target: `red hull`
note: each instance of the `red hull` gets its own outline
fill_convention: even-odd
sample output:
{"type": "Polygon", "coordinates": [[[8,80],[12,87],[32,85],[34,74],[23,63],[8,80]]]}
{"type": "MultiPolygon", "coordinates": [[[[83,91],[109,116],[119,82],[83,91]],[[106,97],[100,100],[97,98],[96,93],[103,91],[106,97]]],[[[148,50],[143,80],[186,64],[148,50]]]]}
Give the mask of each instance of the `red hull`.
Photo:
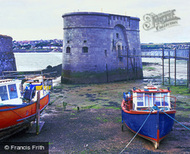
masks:
{"type": "MultiPolygon", "coordinates": [[[[15,127],[24,123],[28,123],[35,119],[36,111],[36,102],[31,103],[19,105],[8,105],[0,106],[0,131],[3,131],[10,128],[15,127]]],[[[40,101],[40,112],[42,112],[48,104],[50,99],[49,92],[48,94],[41,98],[40,101]]]]}

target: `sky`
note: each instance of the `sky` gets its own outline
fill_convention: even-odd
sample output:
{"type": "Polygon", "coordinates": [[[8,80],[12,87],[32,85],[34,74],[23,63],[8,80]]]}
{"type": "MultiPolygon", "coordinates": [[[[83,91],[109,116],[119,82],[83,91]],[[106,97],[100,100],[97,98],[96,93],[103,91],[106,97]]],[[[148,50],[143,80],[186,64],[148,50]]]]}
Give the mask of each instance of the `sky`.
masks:
{"type": "Polygon", "coordinates": [[[75,12],[99,12],[115,14],[131,16],[140,18],[140,39],[141,43],[151,43],[149,42],[158,43],[185,42],[190,42],[190,35],[188,34],[190,31],[190,16],[189,18],[190,11],[189,7],[190,5],[190,1],[186,0],[0,0],[0,34],[5,35],[11,36],[15,41],[28,40],[63,39],[63,22],[62,15],[66,13],[75,12]],[[145,22],[143,18],[146,14],[152,13],[158,15],[156,14],[175,9],[174,15],[180,18],[177,22],[178,24],[174,26],[170,27],[166,27],[164,30],[158,31],[154,28],[150,30],[146,30],[142,27],[145,22]]]}

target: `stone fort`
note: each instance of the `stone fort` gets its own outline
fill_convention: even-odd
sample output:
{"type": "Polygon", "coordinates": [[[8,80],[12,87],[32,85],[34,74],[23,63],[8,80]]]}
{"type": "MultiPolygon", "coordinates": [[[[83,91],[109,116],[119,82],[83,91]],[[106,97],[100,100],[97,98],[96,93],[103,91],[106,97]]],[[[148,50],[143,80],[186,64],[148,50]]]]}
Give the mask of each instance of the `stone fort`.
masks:
{"type": "Polygon", "coordinates": [[[141,57],[137,56],[141,54],[139,32],[139,18],[121,15],[103,13],[91,12],[74,12],[62,15],[64,24],[63,29],[64,34],[63,39],[63,52],[62,75],[62,83],[96,83],[118,81],[123,80],[138,79],[143,77],[142,68],[142,62],[141,57]]]}
{"type": "Polygon", "coordinates": [[[2,72],[5,71],[16,71],[16,66],[14,54],[12,50],[12,37],[4,35],[0,35],[0,75],[2,75],[2,72]]]}

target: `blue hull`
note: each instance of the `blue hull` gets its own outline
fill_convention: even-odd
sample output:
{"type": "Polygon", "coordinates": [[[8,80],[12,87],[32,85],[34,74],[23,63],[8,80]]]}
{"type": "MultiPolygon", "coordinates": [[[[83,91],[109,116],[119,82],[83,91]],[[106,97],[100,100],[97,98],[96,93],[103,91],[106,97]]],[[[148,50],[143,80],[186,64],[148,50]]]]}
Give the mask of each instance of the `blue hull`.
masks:
{"type": "MultiPolygon", "coordinates": [[[[153,142],[154,143],[158,143],[159,145],[160,140],[162,140],[172,129],[174,122],[174,120],[173,120],[165,114],[160,111],[159,112],[153,113],[151,113],[148,119],[140,131],[138,135],[139,135],[153,142]]],[[[133,114],[125,112],[122,109],[122,123],[125,123],[129,129],[136,133],[142,125],[143,123],[146,119],[149,113],[147,114],[141,113],[137,111],[139,113],[135,114],[133,112],[133,114]]],[[[174,118],[175,118],[175,113],[166,113],[169,115],[174,118]]]]}

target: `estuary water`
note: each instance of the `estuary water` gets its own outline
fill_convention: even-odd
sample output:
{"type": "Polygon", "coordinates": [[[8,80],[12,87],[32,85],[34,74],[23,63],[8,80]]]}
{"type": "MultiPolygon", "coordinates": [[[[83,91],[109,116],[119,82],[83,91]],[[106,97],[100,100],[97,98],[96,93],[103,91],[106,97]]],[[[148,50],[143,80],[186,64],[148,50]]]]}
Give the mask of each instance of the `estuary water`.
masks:
{"type": "Polygon", "coordinates": [[[17,71],[33,71],[45,69],[48,65],[55,66],[56,66],[62,63],[62,53],[52,53],[54,52],[46,53],[36,53],[32,52],[34,53],[14,53],[15,58],[16,62],[17,71]]]}
{"type": "MultiPolygon", "coordinates": [[[[45,69],[48,65],[55,66],[56,66],[62,63],[62,53],[36,53],[32,52],[34,53],[14,53],[16,61],[17,72],[18,71],[35,71],[45,69]]],[[[162,65],[161,58],[142,58],[142,62],[147,62],[152,64],[149,66],[143,67],[143,74],[145,78],[148,77],[152,77],[157,76],[161,78],[162,74],[162,65]]],[[[182,60],[178,61],[177,62],[177,79],[187,79],[187,62],[185,61],[180,61],[182,60]]],[[[167,77],[169,76],[168,71],[168,60],[165,60],[164,72],[164,76],[167,77]]],[[[174,78],[174,61],[175,60],[171,59],[171,78],[174,78]]]]}

